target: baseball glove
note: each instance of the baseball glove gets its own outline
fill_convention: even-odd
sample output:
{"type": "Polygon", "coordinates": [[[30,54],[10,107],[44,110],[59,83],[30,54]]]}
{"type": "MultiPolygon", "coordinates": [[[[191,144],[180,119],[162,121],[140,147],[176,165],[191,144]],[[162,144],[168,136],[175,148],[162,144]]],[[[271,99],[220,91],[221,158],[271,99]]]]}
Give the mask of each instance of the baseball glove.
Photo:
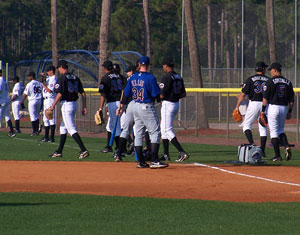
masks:
{"type": "Polygon", "coordinates": [[[48,109],[45,111],[45,116],[46,116],[48,120],[52,120],[53,118],[53,111],[48,109]]]}
{"type": "Polygon", "coordinates": [[[263,112],[261,112],[259,116],[259,122],[263,127],[267,127],[268,121],[266,114],[263,112]]]}
{"type": "Polygon", "coordinates": [[[105,123],[105,120],[104,119],[102,110],[98,111],[95,113],[95,121],[96,125],[101,125],[105,123]]]}
{"type": "Polygon", "coordinates": [[[232,117],[235,122],[237,122],[237,123],[242,121],[242,116],[239,110],[237,109],[235,109],[232,114],[232,117]]]}

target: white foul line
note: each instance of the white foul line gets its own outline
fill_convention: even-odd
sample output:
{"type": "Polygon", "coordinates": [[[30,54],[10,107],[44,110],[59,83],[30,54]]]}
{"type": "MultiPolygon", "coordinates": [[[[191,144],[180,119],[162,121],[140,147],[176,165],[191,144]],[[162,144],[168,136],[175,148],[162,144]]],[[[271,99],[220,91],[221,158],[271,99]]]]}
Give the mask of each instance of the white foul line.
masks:
{"type": "Polygon", "coordinates": [[[204,167],[209,168],[220,171],[231,174],[247,177],[256,179],[270,182],[279,184],[283,184],[287,185],[296,186],[300,187],[300,184],[287,182],[274,180],[262,177],[255,176],[242,173],[235,172],[233,171],[227,170],[217,167],[204,164],[198,163],[194,163],[194,165],[204,167]]]}

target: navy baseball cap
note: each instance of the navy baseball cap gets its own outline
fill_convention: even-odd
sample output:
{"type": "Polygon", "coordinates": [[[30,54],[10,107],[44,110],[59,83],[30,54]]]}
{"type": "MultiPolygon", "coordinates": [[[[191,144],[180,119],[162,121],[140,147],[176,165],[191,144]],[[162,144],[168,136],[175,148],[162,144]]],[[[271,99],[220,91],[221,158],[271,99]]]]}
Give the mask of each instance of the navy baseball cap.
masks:
{"type": "Polygon", "coordinates": [[[164,59],[162,65],[167,65],[169,67],[173,67],[174,66],[174,62],[173,58],[169,57],[168,57],[164,59]]]}
{"type": "Polygon", "coordinates": [[[26,75],[29,77],[31,77],[35,78],[35,72],[30,72],[26,75]]]}
{"type": "Polygon", "coordinates": [[[16,76],[12,78],[12,81],[19,81],[19,77],[17,76],[16,76]]]}
{"type": "Polygon", "coordinates": [[[139,59],[139,63],[142,65],[148,65],[150,62],[150,58],[147,56],[143,56],[139,59]]]}
{"type": "Polygon", "coordinates": [[[52,64],[51,66],[48,66],[45,71],[48,72],[52,70],[54,72],[55,72],[55,68],[52,64]]]}
{"type": "Polygon", "coordinates": [[[132,66],[127,67],[126,72],[130,72],[131,71],[135,72],[136,70],[136,66],[130,65],[132,66]]]}
{"type": "Polygon", "coordinates": [[[266,68],[270,65],[265,64],[264,62],[260,61],[261,62],[257,62],[256,65],[256,69],[262,68],[266,68]]]}
{"type": "Polygon", "coordinates": [[[113,68],[113,63],[109,60],[108,60],[104,61],[104,63],[102,65],[103,67],[109,70],[112,70],[113,68]]]}
{"type": "Polygon", "coordinates": [[[58,63],[57,68],[61,67],[64,68],[68,68],[68,62],[64,60],[60,60],[58,63]]]}
{"type": "Polygon", "coordinates": [[[268,69],[268,70],[275,69],[279,71],[281,71],[282,67],[280,63],[275,62],[273,63],[272,63],[268,69]]]}
{"type": "Polygon", "coordinates": [[[120,73],[120,68],[119,64],[113,64],[113,71],[119,73],[120,73]]]}

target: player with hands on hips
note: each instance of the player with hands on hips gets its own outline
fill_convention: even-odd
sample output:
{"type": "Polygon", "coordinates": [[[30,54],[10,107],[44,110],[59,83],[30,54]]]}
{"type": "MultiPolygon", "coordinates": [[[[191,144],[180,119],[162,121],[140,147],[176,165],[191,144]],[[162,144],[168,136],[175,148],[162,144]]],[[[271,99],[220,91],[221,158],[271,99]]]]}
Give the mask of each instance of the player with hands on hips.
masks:
{"type": "Polygon", "coordinates": [[[5,119],[5,120],[10,130],[8,135],[9,137],[13,137],[16,136],[16,135],[13,129],[12,123],[10,118],[9,111],[10,100],[9,95],[8,86],[5,79],[4,79],[2,75],[2,71],[0,68],[0,120],[1,122],[4,115],[5,119]]]}
{"type": "Polygon", "coordinates": [[[52,119],[50,120],[46,117],[45,112],[48,108],[50,108],[54,101],[56,96],[56,93],[54,92],[55,84],[57,83],[57,79],[55,75],[55,67],[52,65],[46,68],[47,77],[44,73],[40,73],[43,77],[42,83],[43,89],[43,99],[44,101],[43,106],[44,110],[43,114],[43,118],[45,130],[45,134],[41,141],[42,142],[55,142],[54,138],[56,125],[55,116],[54,110],[53,109],[52,119]],[[49,131],[51,130],[50,139],[49,136],[49,131]]]}
{"type": "Polygon", "coordinates": [[[269,130],[272,144],[274,149],[275,155],[272,161],[282,161],[280,150],[280,142],[285,148],[285,156],[287,161],[291,159],[292,155],[291,150],[288,144],[287,136],[284,132],[285,120],[290,119],[294,103],[294,97],[295,95],[291,81],[282,76],[281,72],[282,68],[281,63],[273,62],[269,68],[271,74],[271,78],[265,83],[263,90],[263,95],[262,114],[266,111],[266,107],[268,104],[268,109],[267,113],[269,130]]]}
{"type": "Polygon", "coordinates": [[[20,128],[20,118],[21,120],[20,113],[21,105],[20,105],[22,98],[22,96],[24,91],[24,87],[20,81],[19,83],[19,77],[17,76],[12,79],[14,85],[11,98],[12,105],[12,109],[15,122],[16,133],[21,133],[20,128]]]}
{"type": "Polygon", "coordinates": [[[159,161],[158,154],[159,147],[161,134],[158,116],[155,109],[154,104],[155,100],[160,100],[160,90],[155,77],[151,73],[147,72],[150,64],[150,59],[146,56],[142,56],[139,61],[139,71],[131,76],[124,90],[124,95],[121,104],[127,104],[130,99],[134,100],[133,101],[133,113],[135,125],[135,147],[138,158],[138,168],[148,168],[149,166],[146,162],[143,153],[143,138],[145,126],[148,131],[150,136],[151,142],[151,161],[150,168],[163,168],[169,165],[159,161]]]}
{"type": "Polygon", "coordinates": [[[30,72],[27,76],[27,77],[30,82],[26,85],[21,102],[21,104],[23,104],[25,99],[28,97],[28,109],[32,126],[33,131],[31,135],[32,136],[40,135],[39,134],[39,114],[41,109],[42,101],[42,88],[43,90],[42,84],[38,81],[36,79],[35,74],[34,72],[30,72]]]}
{"type": "Polygon", "coordinates": [[[79,78],[73,74],[68,71],[68,63],[62,59],[58,64],[57,68],[60,74],[58,81],[55,86],[54,92],[58,93],[54,101],[48,110],[53,111],[57,103],[60,102],[61,106],[62,120],[60,127],[60,143],[58,149],[52,154],[48,156],[53,158],[58,157],[62,157],[62,153],[67,136],[67,133],[69,133],[78,145],[81,151],[78,158],[81,159],[88,157],[89,153],[84,145],[78,132],[76,128],[75,117],[77,109],[77,105],[78,93],[80,93],[82,98],[82,115],[87,115],[86,102],[86,95],[83,88],[82,84],[79,78]]]}
{"type": "Polygon", "coordinates": [[[162,79],[160,85],[160,97],[162,101],[161,114],[161,131],[164,153],[160,160],[170,160],[169,151],[169,140],[175,147],[179,153],[179,158],[175,161],[181,162],[189,158],[188,154],[184,150],[178,141],[175,134],[173,130],[173,121],[179,110],[179,99],[186,97],[186,93],[185,89],[184,82],[181,76],[174,71],[174,62],[172,58],[165,58],[163,62],[163,69],[166,74],[162,79]]]}
{"type": "MultiPolygon", "coordinates": [[[[263,88],[265,84],[269,79],[266,75],[265,77],[266,68],[269,66],[262,62],[257,62],[255,68],[256,74],[250,77],[244,82],[242,87],[242,91],[237,101],[235,109],[238,110],[241,104],[245,99],[246,96],[248,96],[249,100],[248,108],[247,108],[243,123],[243,131],[249,143],[250,144],[254,144],[252,133],[252,128],[253,124],[259,117],[262,108],[263,94],[263,88]]],[[[265,155],[265,149],[267,138],[267,128],[259,123],[260,146],[265,155]]]]}

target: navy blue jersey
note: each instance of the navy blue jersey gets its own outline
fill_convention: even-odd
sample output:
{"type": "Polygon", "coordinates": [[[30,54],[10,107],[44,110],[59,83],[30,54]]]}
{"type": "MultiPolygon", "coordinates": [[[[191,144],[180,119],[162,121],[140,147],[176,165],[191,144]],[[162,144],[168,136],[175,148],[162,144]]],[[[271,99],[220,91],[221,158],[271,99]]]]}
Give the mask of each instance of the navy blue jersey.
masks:
{"type": "Polygon", "coordinates": [[[265,84],[263,91],[263,97],[268,100],[269,105],[270,104],[287,106],[290,102],[294,102],[294,97],[295,95],[291,81],[290,81],[282,76],[276,76],[272,78],[265,84]]]}
{"type": "Polygon", "coordinates": [[[258,74],[248,78],[244,83],[242,88],[242,92],[247,95],[251,101],[262,101],[263,97],[262,91],[265,84],[269,79],[267,76],[263,75],[258,75],[258,74]]]}
{"type": "Polygon", "coordinates": [[[62,95],[61,101],[65,100],[68,101],[76,101],[78,98],[78,93],[82,94],[84,91],[82,84],[79,78],[73,74],[69,73],[65,74],[64,74],[59,77],[58,81],[55,86],[54,92],[59,93],[63,94],[62,95]]]}
{"type": "Polygon", "coordinates": [[[159,86],[161,90],[161,94],[165,97],[162,99],[168,101],[173,102],[178,102],[180,98],[182,98],[185,93],[185,88],[183,80],[181,76],[174,71],[172,71],[168,73],[163,77],[159,86]]]}
{"type": "Polygon", "coordinates": [[[154,101],[156,97],[160,96],[160,90],[155,77],[151,73],[145,72],[139,72],[134,74],[130,77],[130,78],[124,90],[124,95],[128,98],[132,98],[135,102],[144,103],[149,103],[154,101]]]}
{"type": "Polygon", "coordinates": [[[120,100],[123,88],[124,88],[125,78],[119,74],[118,74],[111,72],[106,74],[102,77],[101,82],[99,88],[99,92],[107,99],[107,103],[112,102],[118,101],[120,100]]]}

